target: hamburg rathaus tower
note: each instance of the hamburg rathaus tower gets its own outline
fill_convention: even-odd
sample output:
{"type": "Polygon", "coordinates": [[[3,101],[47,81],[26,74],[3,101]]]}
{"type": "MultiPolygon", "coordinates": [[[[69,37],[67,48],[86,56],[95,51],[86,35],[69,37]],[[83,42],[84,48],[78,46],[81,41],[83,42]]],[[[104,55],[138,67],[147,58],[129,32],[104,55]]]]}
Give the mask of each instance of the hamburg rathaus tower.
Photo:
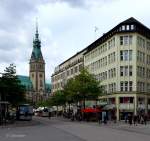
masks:
{"type": "Polygon", "coordinates": [[[41,48],[41,42],[39,38],[38,27],[38,25],[36,25],[36,30],[35,37],[33,41],[33,48],[31,56],[29,66],[30,64],[29,69],[30,67],[29,72],[30,79],[32,82],[32,84],[34,93],[33,100],[36,102],[43,99],[45,94],[45,62],[42,55],[41,48]]]}

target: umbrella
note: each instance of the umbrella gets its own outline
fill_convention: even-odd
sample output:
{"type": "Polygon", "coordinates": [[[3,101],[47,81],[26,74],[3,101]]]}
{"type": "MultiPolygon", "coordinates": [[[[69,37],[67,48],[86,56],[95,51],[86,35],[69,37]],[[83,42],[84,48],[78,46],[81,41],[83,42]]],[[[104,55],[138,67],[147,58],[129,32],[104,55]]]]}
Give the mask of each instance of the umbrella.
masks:
{"type": "Polygon", "coordinates": [[[101,112],[101,110],[97,108],[84,108],[86,109],[82,109],[81,112],[88,113],[94,113],[101,112]]]}

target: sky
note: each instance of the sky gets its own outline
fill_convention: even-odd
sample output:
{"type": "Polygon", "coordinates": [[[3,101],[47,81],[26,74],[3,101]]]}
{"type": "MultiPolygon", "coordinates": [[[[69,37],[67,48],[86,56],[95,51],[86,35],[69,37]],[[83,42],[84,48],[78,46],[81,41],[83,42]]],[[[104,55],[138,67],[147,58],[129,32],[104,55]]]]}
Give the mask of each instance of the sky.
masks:
{"type": "Polygon", "coordinates": [[[42,48],[41,46],[42,51],[46,64],[46,79],[50,81],[52,73],[54,73],[54,68],[72,56],[86,47],[98,38],[118,24],[123,21],[131,17],[134,17],[148,27],[150,27],[150,0],[0,0],[0,72],[3,72],[5,68],[9,66],[9,64],[14,63],[16,66],[18,76],[19,75],[29,75],[29,62],[33,46],[33,41],[35,32],[36,18],[38,18],[39,31],[41,42],[42,48]],[[95,31],[95,27],[97,27],[96,33],[95,31]]]}

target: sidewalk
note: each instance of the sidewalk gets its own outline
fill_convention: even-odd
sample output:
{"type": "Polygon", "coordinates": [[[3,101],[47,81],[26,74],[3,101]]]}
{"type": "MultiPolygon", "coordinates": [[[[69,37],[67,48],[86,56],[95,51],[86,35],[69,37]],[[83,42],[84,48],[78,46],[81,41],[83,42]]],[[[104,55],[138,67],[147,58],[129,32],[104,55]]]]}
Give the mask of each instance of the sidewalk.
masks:
{"type": "Polygon", "coordinates": [[[117,121],[117,123],[115,123],[112,121],[108,121],[107,124],[101,123],[100,125],[98,122],[94,122],[78,121],[71,121],[70,119],[66,119],[62,117],[57,117],[54,119],[58,120],[62,120],[60,121],[77,124],[87,125],[95,127],[100,127],[109,128],[117,130],[120,130],[128,132],[132,132],[146,135],[150,135],[150,122],[147,122],[147,125],[142,124],[138,124],[137,126],[133,124],[132,125],[128,125],[130,124],[123,122],[125,121],[117,121]]]}

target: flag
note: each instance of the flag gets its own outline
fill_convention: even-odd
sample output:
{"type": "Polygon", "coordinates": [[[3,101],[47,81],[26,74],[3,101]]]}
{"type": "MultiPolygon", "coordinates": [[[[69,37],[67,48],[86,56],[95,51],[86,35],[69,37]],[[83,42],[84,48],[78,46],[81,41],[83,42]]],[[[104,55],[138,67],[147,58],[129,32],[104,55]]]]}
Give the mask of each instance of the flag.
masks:
{"type": "Polygon", "coordinates": [[[96,32],[98,31],[98,27],[96,25],[94,28],[95,33],[96,32]]]}

